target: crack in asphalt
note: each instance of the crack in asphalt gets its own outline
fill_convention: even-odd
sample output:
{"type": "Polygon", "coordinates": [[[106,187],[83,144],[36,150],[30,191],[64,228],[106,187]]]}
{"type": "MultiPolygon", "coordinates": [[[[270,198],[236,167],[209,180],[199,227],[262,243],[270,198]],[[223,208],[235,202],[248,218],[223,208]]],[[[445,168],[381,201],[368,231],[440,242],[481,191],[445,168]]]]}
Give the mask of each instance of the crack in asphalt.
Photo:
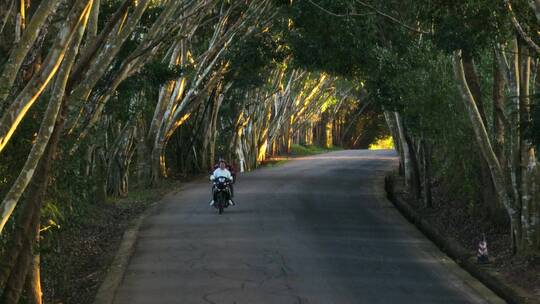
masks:
{"type": "Polygon", "coordinates": [[[278,168],[263,169],[245,174],[237,189],[238,206],[219,216],[207,205],[208,191],[201,181],[193,183],[168,202],[146,222],[152,223],[144,227],[145,237],[140,239],[126,276],[116,296],[117,304],[162,303],[261,303],[271,304],[348,303],[388,303],[425,304],[438,303],[442,299],[449,303],[481,303],[470,298],[471,292],[451,285],[453,277],[441,267],[433,267],[438,259],[423,254],[427,249],[413,244],[430,242],[416,234],[385,199],[382,190],[382,175],[397,163],[393,157],[393,152],[351,151],[340,151],[304,160],[292,161],[278,168]],[[401,242],[405,236],[416,242],[401,242]]]}
{"type": "Polygon", "coordinates": [[[202,297],[202,301],[203,299],[206,303],[213,304],[217,304],[217,302],[215,302],[209,299],[209,297],[217,295],[228,292],[228,291],[235,290],[235,288],[226,288],[228,289],[223,289],[216,291],[205,293],[202,297]]]}

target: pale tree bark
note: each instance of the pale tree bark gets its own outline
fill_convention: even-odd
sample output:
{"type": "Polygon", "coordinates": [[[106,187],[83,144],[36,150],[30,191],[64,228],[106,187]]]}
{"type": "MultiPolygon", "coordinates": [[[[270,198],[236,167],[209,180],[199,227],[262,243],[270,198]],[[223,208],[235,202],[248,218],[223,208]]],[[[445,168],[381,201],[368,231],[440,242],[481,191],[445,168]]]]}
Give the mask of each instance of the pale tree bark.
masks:
{"type": "MultiPolygon", "coordinates": [[[[195,98],[194,93],[199,90],[207,76],[212,70],[220,56],[221,52],[218,53],[208,66],[205,65],[209,56],[217,49],[216,41],[223,28],[222,26],[226,19],[227,15],[221,15],[212,40],[206,54],[197,65],[197,70],[191,82],[183,75],[175,81],[167,84],[161,88],[158,104],[155,109],[153,118],[151,122],[148,137],[148,142],[150,143],[151,159],[151,171],[149,184],[153,184],[166,174],[166,166],[163,153],[167,140],[174,132],[186,119],[186,110],[194,105],[195,98]],[[189,92],[185,92],[189,87],[189,92]]],[[[186,41],[181,37],[170,51],[171,55],[169,63],[170,68],[176,65],[184,66],[186,64],[187,50],[186,41]]],[[[191,26],[197,28],[198,24],[195,24],[191,26]]]]}
{"type": "MultiPolygon", "coordinates": [[[[289,121],[292,114],[293,106],[295,103],[299,101],[291,96],[292,91],[294,82],[302,81],[305,73],[297,71],[292,71],[290,75],[286,85],[283,90],[278,91],[274,96],[273,110],[272,117],[272,122],[269,128],[269,140],[272,144],[280,134],[279,133],[283,128],[284,124],[289,121]]],[[[278,78],[282,79],[282,75],[278,78]]],[[[280,88],[281,87],[281,83],[279,83],[280,88]]]]}
{"type": "Polygon", "coordinates": [[[50,100],[35,141],[27,160],[19,175],[0,205],[0,210],[2,210],[0,221],[0,235],[6,223],[15,208],[18,201],[32,178],[52,134],[57,117],[61,106],[64,101],[64,97],[67,81],[72,67],[74,63],[86,24],[88,13],[70,45],[62,64],[60,68],[53,86],[50,100]]]}
{"type": "Polygon", "coordinates": [[[88,24],[88,40],[95,40],[97,36],[98,32],[98,23],[100,10],[101,0],[93,0],[93,4],[92,6],[91,13],[88,24]]]}
{"type": "Polygon", "coordinates": [[[407,140],[403,124],[400,114],[398,112],[394,112],[394,120],[396,125],[397,133],[399,141],[399,145],[403,151],[401,151],[403,158],[403,168],[405,179],[405,183],[408,189],[414,189],[414,172],[411,151],[409,144],[407,140]]]}
{"type": "Polygon", "coordinates": [[[135,150],[133,149],[136,129],[134,124],[133,126],[131,122],[127,122],[126,124],[119,133],[115,141],[111,146],[107,154],[107,194],[118,197],[124,197],[128,195],[129,181],[129,168],[135,150]]]}
{"type": "MultiPolygon", "coordinates": [[[[8,248],[0,260],[0,289],[2,292],[0,302],[8,304],[17,304],[22,294],[28,273],[31,269],[34,258],[33,249],[36,244],[37,234],[39,230],[41,211],[43,204],[45,192],[49,180],[49,176],[53,159],[60,136],[60,132],[56,131],[62,128],[62,121],[59,120],[44,157],[41,161],[23,204],[23,211],[17,219],[16,229],[10,239],[8,248]]],[[[37,294],[39,290],[34,290],[33,293],[37,294]]],[[[38,288],[37,284],[32,287],[38,288]]]]}
{"type": "MultiPolygon", "coordinates": [[[[239,39],[248,35],[252,31],[252,27],[248,27],[249,21],[264,15],[269,7],[269,1],[261,1],[259,2],[249,2],[248,6],[243,15],[239,16],[236,20],[230,21],[234,7],[232,6],[225,10],[221,8],[219,13],[220,19],[214,28],[214,32],[209,42],[209,47],[203,54],[196,56],[194,61],[196,69],[195,75],[190,81],[186,81],[185,88],[185,92],[180,100],[176,102],[174,108],[168,108],[165,113],[164,117],[161,121],[161,125],[158,136],[162,138],[164,134],[173,134],[182,121],[182,118],[190,114],[190,109],[193,108],[202,101],[198,92],[209,92],[215,85],[213,83],[219,75],[213,71],[219,70],[219,63],[224,52],[234,39],[239,39]]],[[[205,141],[212,151],[211,144],[215,136],[214,132],[206,133],[205,141]]],[[[158,151],[163,150],[167,141],[158,140],[153,150],[158,151]]],[[[202,159],[196,160],[203,163],[207,162],[208,155],[197,153],[194,149],[194,156],[202,155],[202,159]]],[[[160,159],[160,164],[163,164],[162,157],[157,158],[157,153],[154,153],[154,162],[153,167],[157,169],[157,160],[160,159]]],[[[213,131],[210,127],[207,131],[213,131]]],[[[153,173],[158,171],[154,168],[153,173]]]]}
{"type": "MultiPolygon", "coordinates": [[[[511,22],[519,35],[527,44],[530,48],[534,50],[537,54],[540,54],[540,48],[525,31],[522,26],[517,19],[517,18],[511,4],[509,0],[504,0],[507,10],[509,13],[511,22]]],[[[536,4],[535,7],[536,9],[536,4]]]]}
{"type": "MultiPolygon", "coordinates": [[[[306,91],[310,93],[304,98],[302,93],[295,98],[292,109],[292,114],[289,114],[288,126],[285,129],[285,134],[281,135],[285,137],[285,151],[287,154],[290,150],[292,145],[293,136],[297,129],[303,124],[314,119],[316,116],[321,114],[321,109],[328,96],[326,92],[333,79],[322,73],[319,77],[313,89],[306,91]]],[[[321,145],[322,136],[316,139],[321,145]]]]}
{"type": "MultiPolygon", "coordinates": [[[[482,119],[484,125],[488,126],[487,116],[484,109],[484,103],[480,85],[480,82],[474,61],[470,54],[464,54],[463,59],[463,63],[466,79],[482,119]]],[[[481,181],[481,188],[480,192],[481,196],[481,202],[485,205],[487,205],[487,209],[494,213],[498,204],[493,204],[497,199],[494,195],[493,183],[491,179],[490,171],[488,166],[481,155],[479,155],[480,159],[480,167],[479,178],[481,181]]]]}
{"type": "Polygon", "coordinates": [[[253,18],[257,18],[264,14],[265,11],[269,9],[267,0],[257,2],[255,1],[251,2],[245,12],[232,24],[227,26],[229,18],[232,13],[231,9],[221,15],[212,37],[210,41],[208,49],[197,64],[197,71],[189,86],[189,89],[169,120],[165,129],[165,133],[170,133],[175,128],[174,124],[183,114],[184,109],[195,93],[203,84],[204,80],[212,71],[221,58],[223,54],[228,48],[235,37],[244,31],[244,35],[249,34],[251,30],[248,26],[248,22],[253,18]]]}
{"type": "Polygon", "coordinates": [[[537,21],[540,22],[540,0],[529,0],[529,3],[535,14],[537,21]]]}
{"type": "Polygon", "coordinates": [[[391,134],[393,142],[396,152],[400,155],[399,160],[400,158],[400,167],[404,166],[402,165],[403,160],[403,154],[399,139],[399,134],[395,120],[395,117],[392,112],[386,110],[383,112],[385,119],[385,121],[391,134]]]}
{"type": "Polygon", "coordinates": [[[0,77],[0,109],[3,109],[2,105],[7,97],[15,81],[18,72],[26,56],[31,49],[48,17],[55,12],[61,0],[51,0],[49,1],[42,1],[33,16],[23,33],[21,38],[16,45],[11,51],[10,55],[3,68],[0,77]]]}
{"type": "Polygon", "coordinates": [[[217,123],[222,100],[219,96],[221,95],[220,88],[221,84],[218,84],[209,95],[209,98],[211,105],[206,117],[202,120],[206,122],[205,125],[205,130],[203,133],[203,140],[201,158],[201,168],[212,168],[215,157],[215,141],[214,141],[217,129],[217,123]]]}
{"type": "MultiPolygon", "coordinates": [[[[75,144],[70,151],[72,155],[78,148],[78,144],[84,139],[99,120],[106,104],[109,100],[116,92],[119,85],[126,79],[141,69],[148,61],[152,59],[164,45],[165,38],[172,33],[176,36],[179,41],[183,43],[183,39],[189,39],[194,33],[195,26],[191,29],[186,29],[186,25],[193,21],[196,26],[204,15],[204,10],[211,1],[197,3],[190,1],[186,4],[175,1],[169,1],[163,9],[162,13],[146,35],[144,40],[137,47],[124,61],[105,92],[100,96],[95,98],[94,104],[90,108],[85,115],[81,112],[74,122],[69,133],[78,133],[73,130],[79,125],[83,125],[83,129],[79,134],[75,144]],[[184,37],[181,30],[187,30],[191,33],[184,37]],[[179,20],[175,20],[178,14],[187,16],[179,20]],[[174,33],[178,30],[178,34],[174,33]],[[196,16],[193,15],[197,12],[196,16]]],[[[163,105],[162,100],[164,99],[160,98],[160,105],[163,105]]],[[[177,64],[170,64],[171,68],[177,64]]],[[[155,123],[153,119],[152,124],[155,123]]]]}
{"type": "Polygon", "coordinates": [[[0,13],[1,13],[0,18],[0,34],[3,34],[5,28],[9,21],[11,16],[12,16],[14,11],[16,10],[15,5],[17,1],[15,0],[11,0],[9,6],[6,2],[1,8],[0,13]]]}
{"type": "MultiPolygon", "coordinates": [[[[183,76],[175,81],[171,81],[160,88],[159,97],[149,129],[147,136],[148,146],[148,150],[151,155],[149,163],[146,167],[150,168],[150,173],[146,175],[150,178],[147,184],[154,184],[162,175],[166,173],[164,169],[164,163],[162,159],[162,151],[160,138],[164,138],[162,134],[163,125],[168,117],[167,113],[171,112],[178,100],[184,93],[186,85],[186,80],[183,76]]],[[[169,67],[173,67],[176,65],[184,66],[186,59],[186,49],[183,40],[179,40],[172,47],[169,62],[169,67]]]]}
{"type": "Polygon", "coordinates": [[[247,117],[243,119],[243,125],[238,125],[241,129],[236,131],[238,135],[235,143],[238,157],[245,159],[246,169],[254,168],[269,155],[277,155],[290,152],[291,143],[297,143],[311,131],[309,126],[313,126],[313,121],[318,121],[323,113],[330,115],[333,109],[324,106],[330,95],[328,91],[332,79],[323,74],[310,75],[304,72],[295,70],[287,72],[279,69],[272,73],[268,80],[267,90],[258,89],[250,95],[246,95],[246,99],[251,100],[241,112],[247,117]]]}
{"type": "Polygon", "coordinates": [[[90,64],[94,59],[96,55],[107,39],[109,39],[111,32],[118,32],[119,24],[126,18],[129,9],[133,3],[133,0],[125,0],[108,21],[97,37],[88,41],[87,44],[82,51],[72,72],[68,86],[70,91],[81,79],[85,70],[87,70],[90,64]]]}
{"type": "Polygon", "coordinates": [[[63,60],[70,41],[77,29],[80,22],[88,16],[92,1],[78,0],[74,5],[71,10],[68,18],[59,34],[55,43],[51,48],[44,62],[42,69],[32,78],[7,109],[0,120],[0,153],[8,142],[22,120],[30,108],[41,94],[50,81],[55,75],[63,60]]]}
{"type": "MultiPolygon", "coordinates": [[[[43,204],[45,192],[49,179],[51,167],[56,151],[64,123],[65,122],[60,116],[56,123],[55,127],[44,156],[40,162],[35,175],[25,197],[21,214],[17,219],[16,227],[8,242],[7,250],[5,251],[0,259],[0,290],[2,290],[2,294],[0,299],[2,303],[18,303],[27,274],[32,262],[32,246],[34,246],[36,239],[36,231],[38,231],[41,211],[43,204]]],[[[66,106],[63,105],[61,114],[65,115],[66,106]]]]}
{"type": "Polygon", "coordinates": [[[237,121],[237,126],[235,129],[235,137],[234,137],[232,149],[234,149],[234,152],[238,161],[239,167],[240,172],[244,172],[247,170],[246,165],[246,157],[244,153],[244,148],[243,146],[245,138],[244,137],[244,129],[247,124],[250,121],[244,117],[244,109],[242,109],[239,114],[237,121]]]}
{"type": "Polygon", "coordinates": [[[224,87],[220,88],[221,92],[220,91],[217,97],[216,106],[214,110],[214,114],[212,118],[212,129],[210,133],[211,137],[210,136],[209,158],[210,162],[209,164],[211,169],[213,162],[216,158],[216,142],[218,134],[218,124],[220,120],[220,116],[219,113],[224,100],[226,95],[233,84],[234,83],[230,82],[226,84],[225,83],[224,87]]]}
{"type": "MultiPolygon", "coordinates": [[[[209,42],[208,48],[195,62],[196,70],[192,79],[189,81],[183,77],[177,81],[176,88],[180,88],[181,92],[172,92],[164,91],[160,98],[164,98],[169,101],[161,109],[165,108],[163,115],[155,115],[151,126],[151,130],[158,130],[153,139],[154,145],[152,149],[152,167],[151,184],[156,182],[165,171],[164,155],[162,153],[167,143],[167,136],[172,135],[183,122],[186,115],[190,115],[190,109],[196,106],[201,100],[196,94],[201,91],[208,91],[209,87],[212,87],[212,79],[215,80],[216,74],[212,77],[212,72],[216,69],[224,52],[235,38],[241,32],[249,33],[250,29],[246,27],[247,21],[261,13],[267,8],[268,1],[263,1],[259,2],[250,2],[248,9],[236,20],[232,24],[229,20],[235,6],[232,6],[226,11],[221,10],[220,17],[215,27],[214,33],[209,42]]],[[[162,103],[158,101],[158,106],[162,103]]]]}
{"type": "MultiPolygon", "coordinates": [[[[71,93],[69,102],[70,106],[70,117],[78,117],[80,111],[80,107],[86,102],[90,94],[98,81],[108,69],[111,63],[118,53],[125,42],[133,32],[137,26],[143,14],[146,10],[151,0],[143,0],[137,2],[136,7],[126,20],[119,26],[118,31],[111,32],[105,40],[100,52],[96,56],[86,71],[82,73],[82,77],[71,93]]],[[[79,120],[75,119],[74,125],[79,120]]]]}
{"type": "Polygon", "coordinates": [[[494,60],[493,77],[493,121],[494,147],[494,151],[501,165],[504,169],[506,162],[506,158],[504,146],[505,146],[505,128],[504,95],[504,83],[505,81],[503,75],[499,66],[498,60],[494,60]]]}
{"type": "Polygon", "coordinates": [[[531,121],[530,112],[531,103],[530,98],[531,59],[527,45],[520,44],[520,50],[519,54],[521,75],[520,80],[519,112],[520,114],[519,122],[520,134],[520,163],[521,183],[520,188],[521,200],[520,204],[521,221],[523,240],[518,245],[522,251],[526,251],[535,248],[538,241],[536,237],[536,226],[537,216],[535,208],[536,202],[533,201],[534,194],[531,188],[532,184],[538,183],[540,180],[535,180],[537,168],[536,157],[534,147],[528,138],[526,140],[526,130],[531,121]]]}
{"type": "Polygon", "coordinates": [[[484,158],[489,166],[496,192],[499,199],[503,204],[512,223],[512,234],[514,238],[518,237],[518,228],[515,224],[519,222],[519,212],[513,204],[512,199],[507,190],[504,173],[494,152],[489,137],[473,96],[469,88],[464,71],[461,51],[455,51],[453,55],[453,61],[456,79],[472,126],[478,146],[481,151],[484,158]]]}
{"type": "MultiPolygon", "coordinates": [[[[493,149],[501,166],[503,171],[508,176],[509,169],[506,150],[506,133],[508,130],[508,123],[505,112],[505,97],[504,93],[505,83],[510,80],[507,74],[505,77],[505,72],[501,64],[498,52],[496,49],[494,53],[493,74],[493,90],[492,94],[493,102],[493,110],[492,114],[493,122],[493,129],[492,133],[493,143],[493,149]]],[[[506,222],[506,214],[503,204],[497,199],[493,199],[493,204],[489,203],[487,206],[490,212],[490,216],[495,222],[502,223],[506,222]]]]}
{"type": "MultiPolygon", "coordinates": [[[[24,202],[22,211],[17,220],[16,228],[10,239],[8,248],[5,253],[0,264],[0,290],[2,290],[2,303],[18,303],[23,287],[26,281],[29,296],[32,303],[41,303],[41,290],[39,274],[39,253],[33,250],[39,239],[40,217],[46,187],[48,182],[50,167],[59,139],[61,120],[57,119],[59,105],[63,99],[65,84],[77,52],[87,19],[87,14],[75,39],[71,43],[57,77],[49,105],[34,147],[31,153],[35,158],[41,158],[36,169],[36,174],[32,180],[32,184],[24,202]],[[44,152],[37,152],[43,144],[47,147],[44,158],[36,155],[44,152]],[[51,120],[54,125],[48,125],[51,120]],[[48,134],[52,130],[53,134],[48,134]]],[[[30,161],[25,166],[32,162],[30,161]]]]}

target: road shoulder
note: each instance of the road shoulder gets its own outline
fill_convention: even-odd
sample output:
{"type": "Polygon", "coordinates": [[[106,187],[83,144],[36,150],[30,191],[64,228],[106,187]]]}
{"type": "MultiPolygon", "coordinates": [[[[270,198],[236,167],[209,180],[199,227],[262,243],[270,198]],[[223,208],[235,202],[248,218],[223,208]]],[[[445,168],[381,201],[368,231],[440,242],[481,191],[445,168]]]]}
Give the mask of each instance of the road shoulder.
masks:
{"type": "Polygon", "coordinates": [[[399,182],[393,174],[389,174],[385,179],[385,188],[388,198],[401,213],[406,218],[413,224],[443,252],[451,258],[455,263],[444,263],[447,268],[466,282],[470,287],[483,294],[486,292],[474,281],[480,282],[500,297],[509,303],[528,304],[536,304],[540,302],[535,296],[507,281],[489,265],[480,265],[476,263],[476,258],[474,253],[466,249],[453,239],[447,237],[433,225],[421,216],[400,194],[400,190],[399,182]],[[464,274],[463,270],[468,272],[464,274]]]}

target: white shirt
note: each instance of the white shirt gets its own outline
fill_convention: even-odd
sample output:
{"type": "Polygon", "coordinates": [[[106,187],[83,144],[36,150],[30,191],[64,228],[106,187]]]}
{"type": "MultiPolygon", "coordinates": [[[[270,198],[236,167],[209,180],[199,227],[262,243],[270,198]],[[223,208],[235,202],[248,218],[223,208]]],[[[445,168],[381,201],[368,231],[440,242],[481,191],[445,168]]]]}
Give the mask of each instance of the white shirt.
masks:
{"type": "Polygon", "coordinates": [[[220,177],[225,177],[232,181],[233,179],[233,178],[229,170],[225,169],[217,168],[213,173],[213,175],[215,178],[220,177]]]}

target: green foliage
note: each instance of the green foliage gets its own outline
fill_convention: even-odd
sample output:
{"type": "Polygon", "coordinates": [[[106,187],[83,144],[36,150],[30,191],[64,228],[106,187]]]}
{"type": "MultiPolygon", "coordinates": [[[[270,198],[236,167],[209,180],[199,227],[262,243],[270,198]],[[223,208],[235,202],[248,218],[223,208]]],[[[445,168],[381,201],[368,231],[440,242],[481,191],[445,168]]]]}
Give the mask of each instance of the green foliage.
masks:
{"type": "Polygon", "coordinates": [[[327,148],[314,145],[305,146],[301,145],[294,144],[291,146],[291,150],[290,154],[293,156],[306,156],[313,155],[335,151],[337,151],[343,149],[339,147],[327,148]]]}
{"type": "Polygon", "coordinates": [[[428,22],[433,23],[434,32],[433,40],[438,47],[446,52],[451,52],[457,49],[463,49],[465,53],[478,55],[481,51],[491,47],[495,43],[501,41],[508,36],[510,32],[503,0],[495,2],[488,0],[425,0],[422,3],[424,8],[421,12],[421,17],[428,22]]]}
{"type": "Polygon", "coordinates": [[[227,83],[233,80],[235,89],[242,90],[248,90],[263,85],[271,68],[284,62],[288,54],[279,36],[273,34],[269,27],[264,29],[257,29],[256,32],[243,39],[237,40],[234,44],[230,46],[227,52],[226,57],[230,66],[224,78],[227,83]]]}
{"type": "MultiPolygon", "coordinates": [[[[384,119],[380,113],[382,109],[400,112],[409,133],[416,138],[425,138],[434,148],[434,168],[437,177],[443,179],[454,189],[464,189],[459,192],[467,201],[475,200],[479,189],[479,156],[472,142],[474,138],[454,78],[451,60],[449,53],[456,49],[463,49],[465,53],[474,57],[479,72],[482,91],[485,100],[489,100],[492,83],[492,46],[506,40],[513,31],[502,1],[494,3],[488,0],[461,1],[438,0],[406,1],[370,1],[372,8],[350,1],[314,0],[310,1],[279,1],[285,15],[283,22],[291,21],[291,29],[285,37],[291,48],[296,66],[311,70],[328,72],[361,82],[375,106],[359,119],[355,126],[358,137],[349,139],[356,146],[365,146],[387,134],[384,119]],[[375,13],[374,9],[396,17],[392,20],[375,13]],[[405,26],[418,28],[416,32],[405,26]],[[427,30],[430,34],[418,34],[427,30]],[[339,18],[333,14],[346,15],[339,18]]],[[[528,20],[532,17],[529,10],[524,9],[525,1],[516,1],[515,6],[519,19],[528,20]]],[[[486,113],[491,114],[491,107],[484,103],[486,113]]]]}
{"type": "MultiPolygon", "coordinates": [[[[323,71],[348,77],[360,76],[364,68],[369,65],[370,59],[369,49],[374,39],[371,29],[373,25],[369,22],[370,18],[343,18],[332,16],[313,5],[308,1],[294,1],[292,5],[284,6],[285,17],[282,22],[291,22],[292,26],[285,36],[294,55],[294,65],[317,71],[323,71]]],[[[336,1],[326,0],[316,2],[330,11],[339,12],[346,12],[352,9],[350,1],[336,1]]]]}
{"type": "Polygon", "coordinates": [[[115,97],[115,102],[109,102],[106,106],[106,113],[113,115],[122,121],[126,121],[131,117],[136,117],[138,113],[142,113],[150,119],[158,99],[158,88],[169,81],[179,78],[185,71],[178,66],[170,68],[167,64],[155,60],[148,63],[142,70],[123,81],[117,90],[115,97]]]}

